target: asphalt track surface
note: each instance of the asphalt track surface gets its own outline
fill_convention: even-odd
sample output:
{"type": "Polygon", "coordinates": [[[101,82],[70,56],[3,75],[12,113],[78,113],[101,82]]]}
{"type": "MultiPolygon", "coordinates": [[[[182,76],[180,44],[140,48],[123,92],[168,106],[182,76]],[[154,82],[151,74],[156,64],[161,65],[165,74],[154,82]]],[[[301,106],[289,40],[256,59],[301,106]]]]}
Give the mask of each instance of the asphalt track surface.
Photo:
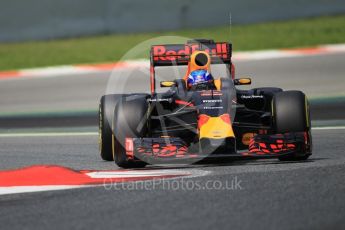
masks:
{"type": "MultiPolygon", "coordinates": [[[[108,190],[101,186],[88,188],[58,191],[5,195],[0,196],[0,229],[92,229],[254,229],[345,229],[345,168],[344,143],[345,129],[312,130],[314,150],[310,160],[303,162],[280,162],[276,160],[240,161],[222,165],[198,165],[176,169],[193,171],[198,170],[205,171],[206,175],[189,178],[172,179],[163,183],[149,186],[145,189],[139,186],[135,189],[128,183],[108,190]],[[211,186],[213,182],[222,185],[223,190],[211,186]],[[239,186],[229,186],[236,180],[239,186]],[[187,188],[187,184],[195,188],[187,188]],[[202,185],[198,190],[196,185],[202,185]]],[[[22,113],[36,111],[64,111],[72,109],[89,109],[97,106],[99,96],[104,93],[108,77],[105,72],[102,76],[76,76],[19,80],[2,80],[0,86],[1,112],[22,113]]],[[[290,58],[238,63],[237,68],[240,75],[254,75],[261,81],[253,86],[270,85],[275,82],[287,89],[302,89],[311,97],[326,96],[335,96],[344,93],[344,54],[297,58],[290,58]]],[[[39,164],[49,164],[60,165],[76,169],[117,169],[113,163],[101,161],[98,155],[97,135],[88,136],[20,137],[0,137],[0,169],[10,169],[39,164]]],[[[327,119],[334,119],[327,110],[321,111],[327,119]]],[[[342,115],[335,119],[344,119],[342,110],[338,110],[342,115]]]]}
{"type": "MultiPolygon", "coordinates": [[[[140,185],[135,188],[128,186],[120,186],[107,190],[103,187],[47,192],[6,195],[0,196],[0,217],[1,229],[127,229],[297,229],[344,229],[345,223],[344,213],[345,207],[345,186],[344,182],[345,172],[344,140],[345,130],[314,130],[314,155],[307,161],[282,163],[277,160],[263,160],[243,162],[236,162],[226,165],[191,166],[187,169],[191,171],[196,169],[209,172],[209,175],[185,179],[175,179],[153,185],[148,184],[146,188],[140,185]],[[210,185],[207,189],[192,189],[197,183],[203,187],[210,185]],[[231,187],[231,182],[238,180],[240,185],[231,187]],[[212,187],[214,182],[225,187],[212,187]]],[[[2,147],[0,151],[1,159],[0,167],[3,169],[35,164],[57,164],[79,169],[115,169],[114,163],[101,161],[97,154],[97,135],[88,137],[52,137],[2,138],[0,142],[2,147]]]]}

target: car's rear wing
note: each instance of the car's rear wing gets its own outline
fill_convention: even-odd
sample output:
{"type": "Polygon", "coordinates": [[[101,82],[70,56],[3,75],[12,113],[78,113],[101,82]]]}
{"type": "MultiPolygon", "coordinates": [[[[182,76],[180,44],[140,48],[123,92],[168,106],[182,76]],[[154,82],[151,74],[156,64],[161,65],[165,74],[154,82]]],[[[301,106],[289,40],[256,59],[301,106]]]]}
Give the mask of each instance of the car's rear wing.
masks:
{"type": "Polygon", "coordinates": [[[209,53],[211,60],[211,64],[228,64],[232,79],[234,76],[234,67],[231,62],[232,50],[232,44],[227,42],[214,42],[213,40],[199,39],[189,41],[185,44],[153,45],[150,52],[150,76],[151,92],[153,95],[156,91],[155,68],[157,66],[167,66],[184,65],[188,65],[189,60],[191,55],[194,51],[205,51],[209,53]]]}
{"type": "Polygon", "coordinates": [[[187,65],[191,54],[195,51],[205,51],[209,53],[211,58],[211,64],[231,64],[232,48],[231,43],[223,42],[215,42],[212,40],[193,40],[188,42],[185,44],[179,44],[157,45],[153,45],[151,48],[151,53],[150,58],[151,62],[151,66],[162,66],[183,65],[187,65]]]}

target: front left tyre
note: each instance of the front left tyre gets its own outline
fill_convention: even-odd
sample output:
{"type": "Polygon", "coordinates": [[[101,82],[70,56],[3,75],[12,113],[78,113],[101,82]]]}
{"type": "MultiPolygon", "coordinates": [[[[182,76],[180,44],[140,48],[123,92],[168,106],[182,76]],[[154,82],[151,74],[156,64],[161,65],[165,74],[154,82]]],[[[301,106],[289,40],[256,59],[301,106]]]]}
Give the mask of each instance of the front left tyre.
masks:
{"type": "Polygon", "coordinates": [[[272,103],[273,125],[275,133],[279,134],[290,133],[303,133],[305,138],[305,143],[301,150],[300,150],[294,154],[280,157],[279,160],[286,161],[304,160],[308,159],[311,154],[312,143],[311,136],[311,127],[309,107],[308,101],[304,93],[300,91],[284,91],[275,94],[272,103]]]}
{"type": "Polygon", "coordinates": [[[122,95],[118,95],[112,94],[114,95],[106,95],[102,96],[102,97],[99,104],[99,111],[98,115],[99,121],[98,119],[99,125],[99,150],[101,158],[106,161],[113,161],[112,146],[112,134],[111,123],[115,106],[118,100],[118,99],[122,97],[122,95]]]}
{"type": "Polygon", "coordinates": [[[114,114],[112,122],[113,133],[112,140],[112,148],[113,158],[115,162],[119,167],[126,168],[136,168],[145,167],[146,163],[137,159],[131,159],[127,156],[126,152],[125,145],[126,138],[134,138],[145,137],[148,131],[147,116],[148,108],[148,104],[146,100],[146,96],[140,95],[134,95],[132,96],[124,97],[120,98],[114,109],[114,114]]]}

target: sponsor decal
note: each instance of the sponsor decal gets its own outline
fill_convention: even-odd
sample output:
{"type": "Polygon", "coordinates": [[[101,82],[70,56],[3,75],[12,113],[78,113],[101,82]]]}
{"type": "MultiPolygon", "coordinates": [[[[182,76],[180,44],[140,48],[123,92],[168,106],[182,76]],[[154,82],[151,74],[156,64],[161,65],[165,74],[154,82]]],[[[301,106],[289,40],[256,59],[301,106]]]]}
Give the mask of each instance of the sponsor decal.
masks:
{"type": "Polygon", "coordinates": [[[208,91],[202,91],[200,95],[203,96],[221,96],[224,94],[220,91],[215,91],[210,90],[208,91]]]}
{"type": "Polygon", "coordinates": [[[173,61],[178,59],[185,58],[190,55],[195,51],[201,50],[206,52],[210,54],[216,55],[222,58],[226,58],[228,50],[227,49],[227,44],[225,43],[217,43],[215,44],[210,44],[205,48],[200,49],[200,48],[199,44],[183,45],[159,45],[153,46],[152,50],[153,50],[154,61],[173,61]]]}
{"type": "Polygon", "coordinates": [[[203,109],[208,110],[221,109],[225,108],[222,106],[215,107],[217,106],[213,107],[209,107],[205,106],[207,107],[203,107],[203,109]]]}
{"type": "Polygon", "coordinates": [[[217,130],[213,131],[212,132],[213,135],[217,135],[222,134],[222,132],[217,130]]]}
{"type": "Polygon", "coordinates": [[[250,143],[251,138],[253,138],[255,134],[256,133],[245,133],[244,135],[243,133],[242,139],[242,143],[245,145],[249,145],[250,143]]]}
{"type": "Polygon", "coordinates": [[[204,103],[221,103],[222,101],[222,99],[207,99],[202,101],[204,103]]]}
{"type": "Polygon", "coordinates": [[[170,98],[162,98],[156,99],[158,98],[154,98],[152,99],[148,99],[148,102],[170,102],[173,100],[170,98]]]}
{"type": "Polygon", "coordinates": [[[260,98],[264,98],[264,96],[262,95],[241,95],[241,98],[244,99],[251,99],[260,98]]]}

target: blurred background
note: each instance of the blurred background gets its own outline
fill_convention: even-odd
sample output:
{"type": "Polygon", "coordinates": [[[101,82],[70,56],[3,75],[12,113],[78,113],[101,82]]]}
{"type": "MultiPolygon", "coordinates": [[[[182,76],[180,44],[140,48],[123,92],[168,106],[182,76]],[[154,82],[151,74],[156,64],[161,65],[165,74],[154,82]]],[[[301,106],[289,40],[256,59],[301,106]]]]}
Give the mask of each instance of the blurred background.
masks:
{"type": "Polygon", "coordinates": [[[343,63],[345,62],[344,46],[345,40],[345,5],[343,0],[274,0],[250,1],[218,0],[214,1],[200,0],[181,1],[125,0],[60,0],[29,0],[25,1],[14,0],[0,2],[0,121],[4,130],[14,124],[19,127],[37,125],[26,120],[34,118],[45,119],[49,118],[48,126],[60,125],[58,117],[67,122],[68,126],[85,120],[87,125],[95,125],[98,102],[99,98],[111,87],[116,91],[116,86],[109,86],[108,78],[134,75],[135,80],[126,79],[133,88],[142,90],[143,86],[148,86],[148,65],[144,63],[149,57],[149,43],[144,42],[162,36],[177,36],[181,38],[203,38],[232,42],[237,76],[248,75],[253,78],[253,87],[270,86],[303,90],[312,101],[314,120],[327,119],[338,121],[345,117],[342,109],[338,112],[326,111],[324,105],[328,108],[339,108],[345,100],[343,63]],[[119,68],[119,61],[128,60],[141,59],[139,72],[133,72],[133,68],[119,68]],[[291,48],[299,52],[298,57],[275,57],[272,53],[291,48]],[[127,53],[134,47],[141,51],[132,56],[127,53]],[[329,50],[328,44],[339,44],[329,50]],[[146,44],[147,47],[137,48],[138,44],[146,44]],[[241,58],[249,55],[253,58],[241,58]],[[144,80],[140,85],[139,79],[144,80]]]}
{"type": "Polygon", "coordinates": [[[29,0],[25,1],[13,0],[11,1],[2,1],[0,11],[0,41],[20,41],[50,39],[117,33],[132,33],[154,31],[162,31],[197,28],[226,25],[230,22],[229,15],[233,24],[243,24],[282,20],[338,14],[345,13],[345,3],[341,0],[264,0],[258,2],[249,0],[236,1],[232,0],[217,0],[213,1],[203,0],[191,0],[187,1],[179,0],[162,0],[158,1],[152,0],[97,0],[59,0],[29,0]]]}

